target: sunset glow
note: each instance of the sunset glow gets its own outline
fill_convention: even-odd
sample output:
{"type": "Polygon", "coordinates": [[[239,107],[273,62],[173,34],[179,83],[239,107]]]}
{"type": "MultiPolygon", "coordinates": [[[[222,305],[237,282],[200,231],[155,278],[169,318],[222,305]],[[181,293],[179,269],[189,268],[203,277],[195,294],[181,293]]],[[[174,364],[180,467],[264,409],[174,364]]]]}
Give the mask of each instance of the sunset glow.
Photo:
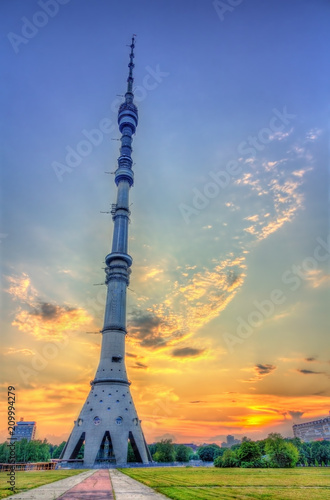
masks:
{"type": "MultiPolygon", "coordinates": [[[[16,418],[37,421],[37,438],[56,443],[66,440],[90,389],[99,360],[106,293],[103,258],[111,251],[111,203],[115,203],[114,171],[118,155],[117,107],[126,84],[128,43],[132,33],[137,33],[135,65],[136,77],[135,97],[140,119],[134,143],[134,185],[131,190],[129,251],[133,261],[127,308],[126,364],[133,396],[148,444],[167,436],[180,443],[222,443],[228,434],[262,440],[270,431],[293,437],[292,425],[329,415],[329,328],[330,242],[328,234],[328,127],[325,107],[329,86],[327,45],[319,42],[327,35],[329,6],[307,2],[242,2],[221,20],[212,2],[139,1],[113,2],[71,2],[61,6],[59,13],[16,51],[5,35],[2,51],[8,73],[1,83],[4,109],[1,236],[2,266],[1,326],[2,338],[1,366],[4,374],[1,386],[5,398],[8,385],[16,387],[16,418]]],[[[3,4],[5,32],[22,32],[22,18],[32,19],[39,3],[20,1],[3,4]]],[[[7,438],[6,424],[1,425],[1,442],[7,438]]],[[[6,422],[6,408],[2,404],[1,421],[6,422]]]]}

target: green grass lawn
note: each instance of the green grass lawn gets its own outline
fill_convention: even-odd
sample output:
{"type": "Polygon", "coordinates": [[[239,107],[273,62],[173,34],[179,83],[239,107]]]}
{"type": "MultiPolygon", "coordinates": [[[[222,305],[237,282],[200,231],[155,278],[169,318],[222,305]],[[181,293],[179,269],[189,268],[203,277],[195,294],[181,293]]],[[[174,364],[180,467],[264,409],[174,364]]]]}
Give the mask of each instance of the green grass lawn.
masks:
{"type": "MultiPolygon", "coordinates": [[[[17,471],[15,475],[16,487],[15,493],[19,493],[49,483],[62,479],[85,472],[85,470],[53,470],[51,471],[40,471],[18,472],[17,471]]],[[[10,486],[7,482],[8,479],[7,472],[0,472],[0,499],[2,499],[13,494],[14,493],[7,488],[10,486]]]]}
{"type": "Polygon", "coordinates": [[[208,468],[153,468],[133,469],[120,469],[124,473],[174,500],[208,500],[216,499],[227,500],[231,499],[246,500],[256,499],[265,500],[330,500],[330,468],[264,469],[230,469],[208,468]]]}

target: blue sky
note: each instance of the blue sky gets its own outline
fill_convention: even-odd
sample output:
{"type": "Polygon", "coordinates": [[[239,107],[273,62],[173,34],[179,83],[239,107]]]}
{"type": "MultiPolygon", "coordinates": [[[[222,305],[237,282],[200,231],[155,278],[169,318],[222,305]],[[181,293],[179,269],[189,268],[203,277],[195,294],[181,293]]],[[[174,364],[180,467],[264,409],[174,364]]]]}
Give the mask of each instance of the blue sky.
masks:
{"type": "Polygon", "coordinates": [[[66,437],[84,399],[98,363],[100,336],[85,333],[102,328],[105,286],[102,265],[111,243],[112,221],[106,213],[116,197],[113,175],[119,148],[115,109],[125,90],[130,36],[136,32],[135,91],[140,120],[133,145],[135,184],[131,192],[130,252],[134,260],[128,303],[128,367],[136,402],[149,441],[169,433],[179,441],[221,440],[228,433],[261,437],[273,429],[290,436],[292,423],[327,414],[326,396],[329,383],[328,316],[329,253],[326,242],[329,229],[328,199],[329,7],[328,1],[260,1],[225,2],[160,0],[115,2],[6,0],[1,3],[3,77],[0,82],[2,114],[1,194],[2,310],[4,385],[16,385],[21,396],[20,415],[38,421],[40,436],[57,440],[66,437]],[[68,342],[47,359],[47,344],[54,341],[68,342]],[[271,300],[268,317],[255,305],[271,300]],[[245,339],[237,336],[241,323],[247,323],[245,339]],[[85,143],[93,129],[94,144],[85,143]],[[67,154],[77,166],[67,163],[67,154]]]}

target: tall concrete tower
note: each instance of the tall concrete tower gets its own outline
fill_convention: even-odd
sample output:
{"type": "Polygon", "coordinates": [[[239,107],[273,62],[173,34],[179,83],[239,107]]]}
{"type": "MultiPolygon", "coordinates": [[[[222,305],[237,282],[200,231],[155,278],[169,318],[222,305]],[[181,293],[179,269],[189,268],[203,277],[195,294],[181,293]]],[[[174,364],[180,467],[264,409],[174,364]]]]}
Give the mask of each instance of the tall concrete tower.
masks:
{"type": "Polygon", "coordinates": [[[65,460],[75,459],[84,443],[84,465],[88,467],[99,466],[103,463],[125,464],[127,462],[128,440],[131,443],[137,462],[148,463],[151,458],[130,391],[130,383],[127,376],[125,364],[126,311],[126,290],[129,283],[129,276],[131,271],[132,259],[128,254],[129,192],[133,184],[132,157],[132,136],[135,132],[138,121],[138,112],[133,100],[133,78],[135,38],[133,36],[130,49],[129,73],[125,98],[118,111],[118,123],[121,134],[121,145],[115,177],[117,188],[117,200],[112,210],[114,225],[112,252],[105,257],[107,294],[102,340],[101,357],[95,377],[91,382],[91,390],[75,424],[61,458],[65,460]]]}

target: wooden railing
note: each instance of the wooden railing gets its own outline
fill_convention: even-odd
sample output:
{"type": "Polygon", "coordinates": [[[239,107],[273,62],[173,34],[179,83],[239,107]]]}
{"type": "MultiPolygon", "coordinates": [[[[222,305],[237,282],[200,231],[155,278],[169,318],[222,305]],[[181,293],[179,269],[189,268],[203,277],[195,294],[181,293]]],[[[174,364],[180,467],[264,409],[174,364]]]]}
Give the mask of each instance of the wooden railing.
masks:
{"type": "Polygon", "coordinates": [[[16,471],[23,471],[44,470],[54,470],[56,466],[56,462],[38,462],[36,463],[23,463],[7,464],[3,464],[5,463],[0,464],[0,471],[8,471],[13,470],[14,467],[16,471]]]}

